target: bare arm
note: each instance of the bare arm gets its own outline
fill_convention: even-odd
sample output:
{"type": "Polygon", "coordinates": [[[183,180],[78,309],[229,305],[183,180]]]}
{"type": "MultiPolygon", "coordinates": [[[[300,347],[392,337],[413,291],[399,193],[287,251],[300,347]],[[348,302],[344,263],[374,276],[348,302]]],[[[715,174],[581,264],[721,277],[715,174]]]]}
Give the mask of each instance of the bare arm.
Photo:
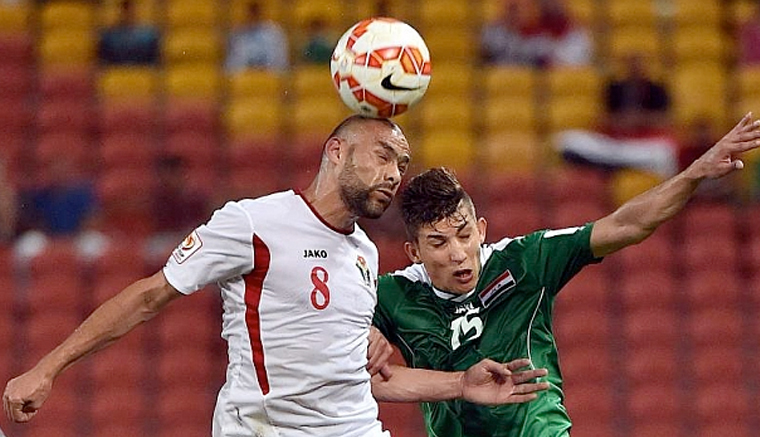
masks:
{"type": "Polygon", "coordinates": [[[591,248],[595,256],[599,257],[607,255],[630,245],[641,242],[654,232],[658,226],[670,219],[684,207],[703,179],[716,179],[743,168],[743,162],[735,157],[739,154],[758,147],[760,138],[760,121],[753,121],[751,113],[745,116],[736,126],[709,150],[682,172],[650,190],[631,199],[611,214],[597,221],[594,226],[591,236],[591,248]]]}
{"type": "Polygon", "coordinates": [[[66,340],[41,359],[32,369],[8,382],[3,397],[3,405],[9,419],[18,422],[26,422],[32,419],[48,396],[55,378],[63,371],[83,358],[111,344],[140,324],[152,318],[169,303],[182,295],[167,282],[161,271],[152,276],[135,282],[97,308],[66,340]]]}
{"type": "Polygon", "coordinates": [[[526,359],[515,360],[506,364],[485,359],[471,367],[465,372],[447,372],[422,369],[414,369],[402,366],[393,366],[393,375],[386,380],[379,374],[372,377],[372,393],[378,401],[399,402],[427,402],[442,401],[461,398],[473,402],[486,405],[527,402],[536,398],[537,392],[548,389],[548,384],[544,382],[531,382],[536,378],[547,375],[546,369],[518,370],[529,366],[530,361],[526,359]]]}

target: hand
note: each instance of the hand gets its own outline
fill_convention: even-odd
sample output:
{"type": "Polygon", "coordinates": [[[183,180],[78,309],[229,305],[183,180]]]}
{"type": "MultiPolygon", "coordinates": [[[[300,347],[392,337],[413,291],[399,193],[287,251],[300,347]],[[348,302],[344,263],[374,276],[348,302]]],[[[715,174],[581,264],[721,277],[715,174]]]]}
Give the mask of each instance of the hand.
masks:
{"type": "Polygon", "coordinates": [[[545,382],[530,382],[536,378],[544,376],[548,373],[546,369],[531,369],[522,371],[518,370],[530,366],[530,361],[526,359],[518,359],[505,364],[488,359],[484,359],[471,367],[462,375],[463,399],[471,402],[486,405],[492,405],[522,403],[536,399],[539,392],[548,389],[549,385],[545,382]]]}
{"type": "Polygon", "coordinates": [[[22,423],[30,421],[36,414],[49,395],[52,388],[52,379],[40,374],[35,368],[20,376],[9,381],[6,386],[3,396],[3,405],[7,418],[12,421],[22,423]]]}
{"type": "Polygon", "coordinates": [[[704,154],[688,167],[687,172],[696,172],[697,177],[702,177],[714,179],[722,177],[735,170],[741,170],[744,166],[744,162],[735,157],[741,153],[760,147],[760,130],[760,120],[752,120],[752,113],[747,113],[736,126],[704,154]]]}
{"type": "Polygon", "coordinates": [[[392,375],[391,369],[388,361],[393,352],[392,346],[378,329],[373,326],[370,327],[368,352],[367,356],[368,360],[367,369],[371,377],[379,373],[382,378],[387,381],[392,375]]]}

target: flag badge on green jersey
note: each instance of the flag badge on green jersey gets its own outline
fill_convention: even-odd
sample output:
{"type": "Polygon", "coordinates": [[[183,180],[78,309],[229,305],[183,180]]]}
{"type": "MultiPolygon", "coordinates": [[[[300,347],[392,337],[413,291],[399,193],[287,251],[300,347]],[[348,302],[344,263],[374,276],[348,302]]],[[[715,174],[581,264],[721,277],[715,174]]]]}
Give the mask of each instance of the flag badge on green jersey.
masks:
{"type": "Polygon", "coordinates": [[[509,270],[505,270],[502,274],[495,279],[481,291],[478,294],[479,300],[484,307],[488,307],[492,303],[499,297],[516,285],[516,282],[509,270]]]}

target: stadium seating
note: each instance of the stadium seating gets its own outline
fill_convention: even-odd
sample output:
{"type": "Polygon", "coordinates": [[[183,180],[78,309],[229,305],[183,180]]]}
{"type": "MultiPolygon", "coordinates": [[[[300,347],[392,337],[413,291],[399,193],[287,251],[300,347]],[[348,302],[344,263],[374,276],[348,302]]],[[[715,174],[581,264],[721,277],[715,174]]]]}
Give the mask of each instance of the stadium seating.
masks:
{"type": "Polygon", "coordinates": [[[102,71],[97,80],[98,96],[104,100],[129,100],[136,99],[149,100],[154,99],[159,89],[159,80],[158,73],[155,69],[148,67],[112,67],[102,71]]]}
{"type": "Polygon", "coordinates": [[[3,32],[14,33],[23,33],[29,31],[30,17],[34,9],[26,2],[5,2],[0,5],[0,28],[3,32]]]}
{"type": "Polygon", "coordinates": [[[216,26],[220,23],[222,14],[218,3],[199,0],[172,0],[167,2],[165,12],[166,14],[164,22],[165,26],[172,30],[183,28],[212,28],[216,26]]]}

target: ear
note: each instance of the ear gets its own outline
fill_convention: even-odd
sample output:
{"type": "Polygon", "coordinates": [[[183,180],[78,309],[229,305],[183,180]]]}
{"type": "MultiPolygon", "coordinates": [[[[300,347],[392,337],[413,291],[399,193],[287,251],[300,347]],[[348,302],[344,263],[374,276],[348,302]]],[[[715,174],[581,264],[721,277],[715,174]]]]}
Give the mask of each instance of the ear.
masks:
{"type": "Polygon", "coordinates": [[[343,151],[342,144],[341,140],[335,137],[330,137],[327,141],[324,146],[324,153],[327,157],[332,163],[336,164],[340,161],[343,151]]]}
{"type": "Polygon", "coordinates": [[[411,242],[407,241],[404,244],[404,250],[411,262],[417,264],[422,262],[419,255],[419,250],[416,243],[411,242]]]}
{"type": "Polygon", "coordinates": [[[485,240],[487,227],[487,222],[485,218],[481,217],[477,220],[477,225],[478,231],[480,235],[480,244],[483,244],[485,240]]]}

